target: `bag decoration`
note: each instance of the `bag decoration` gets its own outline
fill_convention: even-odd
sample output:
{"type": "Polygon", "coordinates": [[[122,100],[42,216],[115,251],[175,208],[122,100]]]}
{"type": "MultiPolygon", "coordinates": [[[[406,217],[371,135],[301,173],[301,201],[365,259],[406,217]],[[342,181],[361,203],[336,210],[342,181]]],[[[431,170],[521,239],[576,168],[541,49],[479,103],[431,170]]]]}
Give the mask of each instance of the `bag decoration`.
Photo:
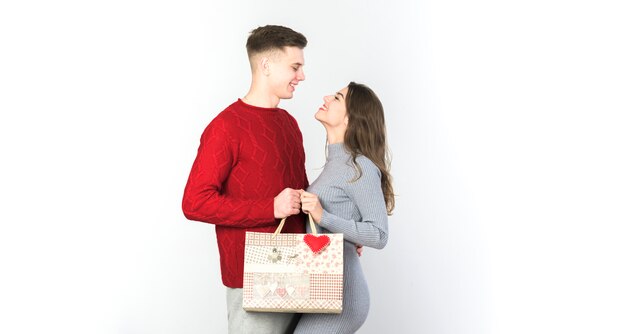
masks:
{"type": "Polygon", "coordinates": [[[303,239],[304,241],[314,253],[318,253],[324,250],[330,243],[330,239],[328,236],[324,235],[317,236],[309,234],[306,234],[303,239]]]}

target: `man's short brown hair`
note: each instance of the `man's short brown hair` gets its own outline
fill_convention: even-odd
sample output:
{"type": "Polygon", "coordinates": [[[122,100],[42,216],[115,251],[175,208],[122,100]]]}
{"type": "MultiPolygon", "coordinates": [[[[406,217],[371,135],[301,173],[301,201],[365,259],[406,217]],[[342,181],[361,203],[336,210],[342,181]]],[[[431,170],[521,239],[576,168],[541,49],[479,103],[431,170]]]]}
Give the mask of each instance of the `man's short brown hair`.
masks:
{"type": "Polygon", "coordinates": [[[307,40],[305,36],[287,27],[274,25],[266,25],[252,30],[247,40],[246,47],[249,59],[256,54],[275,49],[281,50],[285,47],[296,47],[303,49],[307,44],[307,40]]]}

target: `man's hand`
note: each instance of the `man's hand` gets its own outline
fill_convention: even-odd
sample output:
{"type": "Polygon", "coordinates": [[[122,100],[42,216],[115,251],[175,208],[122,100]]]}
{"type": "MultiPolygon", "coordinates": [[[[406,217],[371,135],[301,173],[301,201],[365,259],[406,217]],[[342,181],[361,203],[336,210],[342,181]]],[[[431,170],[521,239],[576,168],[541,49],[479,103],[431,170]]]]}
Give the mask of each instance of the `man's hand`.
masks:
{"type": "Polygon", "coordinates": [[[290,188],[286,188],[274,198],[274,217],[280,219],[293,215],[298,214],[300,211],[301,203],[300,196],[303,190],[295,190],[290,188]]]}

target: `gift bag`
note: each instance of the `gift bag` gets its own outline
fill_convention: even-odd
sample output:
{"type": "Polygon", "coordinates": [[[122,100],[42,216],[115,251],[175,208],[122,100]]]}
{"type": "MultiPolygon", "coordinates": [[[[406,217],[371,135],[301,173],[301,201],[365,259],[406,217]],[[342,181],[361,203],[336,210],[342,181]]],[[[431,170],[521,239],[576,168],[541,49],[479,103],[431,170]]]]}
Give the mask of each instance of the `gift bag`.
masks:
{"type": "Polygon", "coordinates": [[[246,232],[243,293],[243,308],[248,311],[309,313],[340,313],[342,309],[343,283],[343,234],[318,234],[309,214],[312,234],[279,234],[286,220],[282,220],[274,233],[246,232]]]}

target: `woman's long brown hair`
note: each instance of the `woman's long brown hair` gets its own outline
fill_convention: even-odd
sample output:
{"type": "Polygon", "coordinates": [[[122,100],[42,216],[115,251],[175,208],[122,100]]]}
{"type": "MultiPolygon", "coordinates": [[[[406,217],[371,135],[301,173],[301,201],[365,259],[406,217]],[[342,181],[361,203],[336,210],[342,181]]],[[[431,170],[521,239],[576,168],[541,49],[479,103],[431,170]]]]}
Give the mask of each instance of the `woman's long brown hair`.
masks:
{"type": "Polygon", "coordinates": [[[390,172],[390,159],[386,139],[386,130],[383,106],[376,94],[367,86],[350,81],[345,99],[348,119],[348,124],[344,139],[344,145],[351,155],[354,164],[357,170],[357,175],[355,180],[361,177],[362,172],[356,161],[357,155],[362,155],[368,158],[377,166],[381,173],[381,185],[388,214],[390,216],[395,206],[395,199],[390,172]]]}

